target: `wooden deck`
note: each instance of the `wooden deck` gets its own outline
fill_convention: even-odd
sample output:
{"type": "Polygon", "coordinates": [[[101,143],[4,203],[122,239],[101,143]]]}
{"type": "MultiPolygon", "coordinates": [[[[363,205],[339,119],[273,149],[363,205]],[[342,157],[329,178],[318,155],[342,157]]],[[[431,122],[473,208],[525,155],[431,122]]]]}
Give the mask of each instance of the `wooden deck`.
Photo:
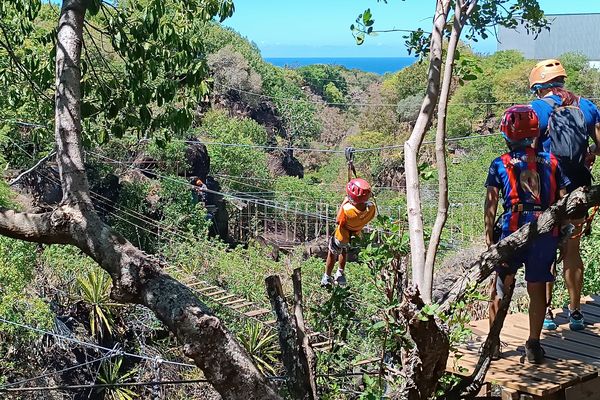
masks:
{"type": "MultiPolygon", "coordinates": [[[[598,374],[600,367],[600,296],[586,299],[586,304],[582,305],[586,323],[586,329],[575,333],[569,329],[566,309],[555,311],[556,322],[559,326],[555,332],[543,332],[541,342],[546,354],[546,362],[541,365],[533,365],[526,362],[524,352],[524,344],[528,336],[528,316],[524,314],[511,314],[507,316],[500,338],[503,343],[501,359],[492,363],[485,381],[503,387],[503,399],[517,399],[600,400],[600,378],[598,374]]],[[[461,358],[450,358],[447,370],[462,375],[468,375],[477,363],[479,350],[488,332],[488,320],[480,320],[471,323],[473,334],[471,340],[460,348],[461,358]]]]}

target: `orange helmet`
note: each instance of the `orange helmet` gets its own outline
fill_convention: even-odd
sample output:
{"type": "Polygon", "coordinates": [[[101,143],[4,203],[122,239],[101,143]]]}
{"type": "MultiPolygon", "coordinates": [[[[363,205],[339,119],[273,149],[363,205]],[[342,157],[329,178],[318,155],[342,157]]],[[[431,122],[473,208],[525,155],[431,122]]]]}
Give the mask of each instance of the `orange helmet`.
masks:
{"type": "Polygon", "coordinates": [[[358,203],[363,203],[367,202],[371,194],[371,187],[369,183],[365,180],[361,178],[354,178],[347,183],[346,190],[348,196],[353,202],[358,203]]]}
{"type": "Polygon", "coordinates": [[[530,88],[533,89],[535,85],[539,85],[547,83],[551,81],[556,78],[561,77],[567,78],[567,75],[565,69],[559,60],[553,59],[549,59],[537,63],[530,73],[529,78],[530,88]]]}
{"type": "Polygon", "coordinates": [[[530,105],[515,105],[506,110],[502,119],[500,129],[502,132],[505,139],[512,143],[517,143],[522,142],[528,139],[533,139],[539,136],[540,132],[539,127],[539,120],[537,115],[530,105]]]}

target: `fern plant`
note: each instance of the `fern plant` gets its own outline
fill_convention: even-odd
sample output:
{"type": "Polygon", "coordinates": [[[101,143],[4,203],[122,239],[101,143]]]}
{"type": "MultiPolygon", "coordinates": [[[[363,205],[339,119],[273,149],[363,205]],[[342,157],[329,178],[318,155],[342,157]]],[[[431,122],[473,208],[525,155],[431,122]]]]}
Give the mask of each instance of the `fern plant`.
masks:
{"type": "Polygon", "coordinates": [[[252,322],[246,324],[242,330],[238,335],[239,340],[253,360],[258,369],[264,374],[269,373],[273,375],[276,373],[274,366],[277,362],[279,352],[276,334],[266,330],[262,325],[252,322]]]}
{"type": "MultiPolygon", "coordinates": [[[[133,369],[123,374],[121,372],[122,363],[123,359],[119,357],[113,362],[103,363],[97,379],[103,384],[116,385],[122,385],[127,383],[128,379],[132,377],[137,371],[133,369]]],[[[118,387],[109,387],[96,389],[99,392],[104,392],[104,400],[132,400],[138,396],[135,392],[125,387],[118,387]]]]}
{"type": "Polygon", "coordinates": [[[90,328],[92,335],[103,338],[105,331],[112,335],[114,323],[114,316],[110,308],[116,304],[111,303],[109,295],[110,291],[110,279],[107,274],[97,269],[93,269],[83,276],[78,277],[77,280],[79,287],[82,300],[92,307],[89,317],[90,328]]]}

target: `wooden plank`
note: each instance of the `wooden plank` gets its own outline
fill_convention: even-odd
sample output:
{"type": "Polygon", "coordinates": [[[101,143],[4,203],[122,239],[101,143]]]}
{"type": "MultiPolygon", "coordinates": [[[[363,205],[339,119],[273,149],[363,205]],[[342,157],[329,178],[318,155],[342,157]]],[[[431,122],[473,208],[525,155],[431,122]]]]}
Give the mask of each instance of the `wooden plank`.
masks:
{"type": "Polygon", "coordinates": [[[269,320],[264,323],[268,325],[273,325],[277,323],[277,320],[269,320]]]}
{"type": "Polygon", "coordinates": [[[565,400],[600,400],[600,391],[597,389],[600,388],[600,378],[597,378],[583,382],[581,383],[565,389],[565,400]]]}
{"type": "Polygon", "coordinates": [[[216,295],[220,295],[226,293],[226,291],[221,289],[221,290],[212,291],[207,293],[203,293],[205,296],[212,297],[216,295]]]}
{"type": "Polygon", "coordinates": [[[375,363],[379,363],[381,360],[381,358],[369,358],[371,359],[360,360],[362,361],[354,362],[352,365],[353,367],[358,366],[366,365],[375,363]]]}
{"type": "Polygon", "coordinates": [[[216,289],[219,289],[219,286],[209,286],[202,288],[198,289],[199,291],[203,292],[216,289]]]}
{"type": "MultiPolygon", "coordinates": [[[[198,281],[194,282],[193,281],[190,283],[186,285],[189,287],[194,287],[202,285],[207,285],[207,283],[202,281],[198,281]]],[[[201,288],[200,290],[202,290],[201,288]]]]}
{"type": "Polygon", "coordinates": [[[517,390],[506,388],[502,388],[501,391],[501,399],[504,400],[518,400],[519,398],[519,394],[517,390]]]}
{"type": "MultiPolygon", "coordinates": [[[[561,369],[551,370],[542,365],[524,364],[520,364],[518,355],[512,357],[493,361],[486,377],[486,382],[494,383],[526,393],[530,393],[539,396],[546,396],[560,390],[562,385],[556,382],[557,379],[576,381],[577,376],[568,378],[560,375],[561,369]]],[[[468,354],[464,358],[461,366],[468,367],[468,372],[459,373],[462,375],[472,372],[479,356],[472,354],[468,354]]]]}
{"type": "Polygon", "coordinates": [[[230,294],[223,296],[213,300],[218,302],[236,297],[236,295],[234,294],[230,294]]]}
{"type": "Polygon", "coordinates": [[[251,306],[255,304],[251,302],[246,301],[248,302],[245,303],[237,304],[230,307],[231,308],[235,310],[249,306],[251,306]]]}
{"type": "Polygon", "coordinates": [[[246,302],[248,300],[241,298],[243,299],[238,299],[230,301],[223,303],[223,305],[228,306],[235,304],[242,303],[242,302],[246,302]]]}
{"type": "Polygon", "coordinates": [[[248,316],[249,317],[254,317],[266,314],[272,312],[270,311],[272,310],[263,308],[264,309],[255,310],[244,313],[244,315],[248,316]]]}

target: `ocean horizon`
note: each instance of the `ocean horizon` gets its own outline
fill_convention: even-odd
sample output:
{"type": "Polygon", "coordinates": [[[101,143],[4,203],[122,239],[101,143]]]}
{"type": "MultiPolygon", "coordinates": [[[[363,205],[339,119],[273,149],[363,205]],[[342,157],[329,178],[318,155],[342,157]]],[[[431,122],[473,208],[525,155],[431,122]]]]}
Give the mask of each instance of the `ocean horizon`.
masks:
{"type": "Polygon", "coordinates": [[[414,57],[266,57],[264,60],[280,67],[295,68],[304,66],[318,64],[337,65],[345,67],[349,69],[358,69],[366,72],[370,72],[382,75],[386,73],[391,73],[396,72],[412,64],[418,60],[414,57]]]}

